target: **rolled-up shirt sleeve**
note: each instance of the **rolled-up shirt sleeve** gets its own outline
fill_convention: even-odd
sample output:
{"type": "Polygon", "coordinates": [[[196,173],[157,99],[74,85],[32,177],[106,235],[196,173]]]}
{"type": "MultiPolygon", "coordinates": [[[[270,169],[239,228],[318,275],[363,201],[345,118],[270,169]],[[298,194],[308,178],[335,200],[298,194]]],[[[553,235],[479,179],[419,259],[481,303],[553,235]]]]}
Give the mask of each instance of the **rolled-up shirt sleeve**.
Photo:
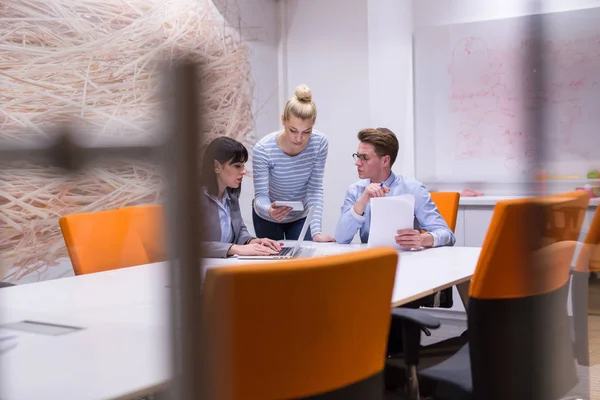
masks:
{"type": "Polygon", "coordinates": [[[267,153],[265,148],[262,145],[256,144],[253,150],[253,159],[252,163],[253,171],[253,180],[255,192],[254,207],[257,214],[263,218],[270,220],[269,211],[271,205],[271,201],[269,195],[269,170],[267,153]]]}

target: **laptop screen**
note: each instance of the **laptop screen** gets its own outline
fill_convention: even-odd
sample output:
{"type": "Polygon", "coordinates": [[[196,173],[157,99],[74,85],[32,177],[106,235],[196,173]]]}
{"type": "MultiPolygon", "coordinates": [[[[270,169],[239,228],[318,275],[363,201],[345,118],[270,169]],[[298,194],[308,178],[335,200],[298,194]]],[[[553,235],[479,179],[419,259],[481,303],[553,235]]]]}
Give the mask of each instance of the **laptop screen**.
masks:
{"type": "Polygon", "coordinates": [[[305,236],[313,216],[314,212],[314,207],[311,207],[307,215],[301,231],[291,256],[294,256],[296,253],[300,248],[305,236]]]}

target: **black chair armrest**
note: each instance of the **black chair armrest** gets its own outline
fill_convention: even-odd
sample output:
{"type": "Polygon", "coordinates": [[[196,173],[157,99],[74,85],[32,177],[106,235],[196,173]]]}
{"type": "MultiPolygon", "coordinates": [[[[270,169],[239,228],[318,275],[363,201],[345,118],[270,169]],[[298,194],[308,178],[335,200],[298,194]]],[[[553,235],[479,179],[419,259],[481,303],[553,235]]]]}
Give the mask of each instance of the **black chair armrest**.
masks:
{"type": "Polygon", "coordinates": [[[392,309],[392,318],[397,318],[403,321],[409,322],[414,324],[422,328],[426,328],[435,329],[439,328],[441,324],[438,319],[421,310],[417,309],[414,309],[398,307],[392,309]]]}

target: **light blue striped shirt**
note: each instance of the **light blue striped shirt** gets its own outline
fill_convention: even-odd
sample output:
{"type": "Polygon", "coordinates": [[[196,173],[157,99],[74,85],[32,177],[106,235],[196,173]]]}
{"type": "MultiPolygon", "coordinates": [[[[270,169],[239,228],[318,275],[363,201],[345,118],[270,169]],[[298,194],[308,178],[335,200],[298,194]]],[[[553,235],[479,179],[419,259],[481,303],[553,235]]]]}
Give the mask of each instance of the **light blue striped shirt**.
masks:
{"type": "Polygon", "coordinates": [[[207,196],[218,205],[219,218],[220,222],[221,232],[221,243],[233,243],[234,236],[232,226],[231,219],[231,215],[229,202],[230,198],[227,190],[224,191],[222,203],[216,196],[209,194],[205,188],[204,192],[206,196],[207,196]]]}
{"type": "MultiPolygon", "coordinates": [[[[387,196],[407,194],[413,194],[415,198],[415,216],[416,220],[415,229],[424,229],[433,236],[433,247],[451,245],[455,244],[455,237],[433,202],[429,192],[421,182],[413,179],[397,176],[392,172],[390,176],[383,184],[391,189],[387,196]]],[[[370,227],[370,203],[367,203],[362,216],[354,211],[353,206],[363,193],[367,186],[371,183],[369,179],[363,179],[353,184],[348,188],[335,233],[335,240],[340,243],[351,243],[358,230],[362,244],[368,242],[370,227]]]]}
{"type": "Polygon", "coordinates": [[[304,211],[291,211],[280,223],[293,222],[306,216],[310,207],[314,207],[315,211],[310,222],[311,235],[315,235],[322,232],[323,192],[323,179],[326,159],[328,152],[328,141],[325,135],[317,130],[313,129],[306,147],[302,152],[294,156],[287,155],[280,148],[277,142],[277,138],[280,132],[274,132],[265,136],[253,148],[253,177],[255,193],[254,209],[259,216],[269,221],[276,222],[268,212],[273,201],[302,201],[305,207],[304,211]]]}

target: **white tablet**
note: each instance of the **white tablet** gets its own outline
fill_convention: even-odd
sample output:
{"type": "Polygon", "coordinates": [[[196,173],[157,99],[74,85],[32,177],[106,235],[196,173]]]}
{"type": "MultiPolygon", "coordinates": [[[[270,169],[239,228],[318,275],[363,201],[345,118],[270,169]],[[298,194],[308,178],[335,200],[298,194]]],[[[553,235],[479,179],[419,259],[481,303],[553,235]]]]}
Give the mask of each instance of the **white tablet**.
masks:
{"type": "Polygon", "coordinates": [[[304,210],[304,206],[302,202],[298,201],[274,201],[275,205],[278,207],[284,206],[291,207],[293,211],[302,211],[304,210]]]}

